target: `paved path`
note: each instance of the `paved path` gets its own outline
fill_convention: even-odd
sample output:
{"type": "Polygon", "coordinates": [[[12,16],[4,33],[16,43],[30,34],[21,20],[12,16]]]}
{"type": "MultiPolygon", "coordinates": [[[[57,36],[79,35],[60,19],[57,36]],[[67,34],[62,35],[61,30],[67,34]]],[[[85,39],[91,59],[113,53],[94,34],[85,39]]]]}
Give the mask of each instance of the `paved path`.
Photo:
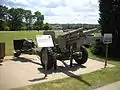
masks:
{"type": "MultiPolygon", "coordinates": [[[[85,66],[79,66],[75,64],[75,62],[74,61],[74,65],[71,69],[69,66],[65,68],[65,64],[69,64],[69,60],[65,61],[64,65],[63,63],[59,61],[57,62],[58,66],[58,68],[56,72],[53,70],[49,71],[48,74],[49,72],[47,79],[44,79],[44,73],[45,73],[43,69],[40,64],[40,61],[37,56],[33,55],[20,55],[22,56],[18,59],[11,57],[5,57],[6,60],[0,66],[0,90],[8,90],[8,89],[21,87],[32,84],[39,83],[40,83],[53,80],[58,79],[64,78],[70,76],[70,77],[74,76],[78,76],[78,75],[95,71],[100,69],[104,67],[104,63],[94,60],[89,59],[84,65],[85,66]]],[[[107,66],[111,67],[114,65],[109,65],[107,66]]]]}
{"type": "Polygon", "coordinates": [[[120,90],[120,81],[110,84],[104,86],[96,89],[94,90],[120,90]]]}

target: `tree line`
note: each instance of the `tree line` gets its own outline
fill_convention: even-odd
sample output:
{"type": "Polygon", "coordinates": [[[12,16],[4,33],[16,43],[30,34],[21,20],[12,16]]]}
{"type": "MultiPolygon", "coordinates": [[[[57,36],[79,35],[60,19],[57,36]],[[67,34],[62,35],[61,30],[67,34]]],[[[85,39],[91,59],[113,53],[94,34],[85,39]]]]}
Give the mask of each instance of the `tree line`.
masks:
{"type": "Polygon", "coordinates": [[[93,29],[93,28],[97,28],[98,30],[100,30],[100,25],[99,24],[81,24],[81,23],[78,23],[78,24],[69,24],[68,22],[67,24],[51,24],[53,27],[56,27],[57,30],[61,30],[62,27],[63,30],[66,30],[66,29],[78,29],[78,28],[84,28],[84,29],[93,29]],[[57,26],[57,27],[56,26],[57,26]]]}
{"type": "Polygon", "coordinates": [[[77,29],[83,27],[81,28],[87,29],[91,29],[96,28],[100,29],[100,25],[98,24],[62,24],[63,29],[77,29]]]}
{"type": "Polygon", "coordinates": [[[35,13],[33,15],[31,11],[32,10],[26,10],[22,8],[12,8],[8,9],[8,7],[0,5],[0,31],[6,30],[6,31],[10,30],[10,31],[25,30],[46,30],[51,29],[53,28],[49,25],[51,24],[45,23],[44,25],[44,15],[42,15],[40,11],[33,12],[35,13]]]}

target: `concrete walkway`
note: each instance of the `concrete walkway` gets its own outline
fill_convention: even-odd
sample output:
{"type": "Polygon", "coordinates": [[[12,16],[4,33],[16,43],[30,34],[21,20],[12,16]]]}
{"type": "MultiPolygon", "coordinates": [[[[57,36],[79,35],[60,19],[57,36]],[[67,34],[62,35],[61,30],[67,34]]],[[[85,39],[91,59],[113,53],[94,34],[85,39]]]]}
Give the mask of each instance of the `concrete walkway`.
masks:
{"type": "Polygon", "coordinates": [[[120,90],[120,81],[110,84],[104,86],[96,89],[94,90],[120,90]]]}
{"type": "MultiPolygon", "coordinates": [[[[78,66],[74,61],[74,65],[71,69],[69,66],[65,67],[67,66],[65,65],[69,65],[69,60],[68,60],[64,62],[57,61],[57,66],[58,64],[57,71],[52,70],[48,72],[48,76],[47,79],[44,79],[44,73],[45,73],[41,65],[40,66],[40,61],[37,56],[33,55],[21,55],[21,57],[19,58],[14,58],[11,56],[9,57],[5,57],[5,61],[0,66],[0,90],[7,90],[13,88],[24,87],[22,86],[30,85],[32,84],[45,82],[57,79],[61,79],[67,77],[75,77],[80,75],[81,74],[93,72],[97,70],[99,70],[104,67],[104,63],[103,62],[95,61],[97,60],[88,59],[87,63],[86,63],[82,66],[78,66]]],[[[109,65],[107,66],[112,67],[114,66],[109,64],[109,65]]],[[[81,81],[83,81],[82,79],[81,81]]]]}

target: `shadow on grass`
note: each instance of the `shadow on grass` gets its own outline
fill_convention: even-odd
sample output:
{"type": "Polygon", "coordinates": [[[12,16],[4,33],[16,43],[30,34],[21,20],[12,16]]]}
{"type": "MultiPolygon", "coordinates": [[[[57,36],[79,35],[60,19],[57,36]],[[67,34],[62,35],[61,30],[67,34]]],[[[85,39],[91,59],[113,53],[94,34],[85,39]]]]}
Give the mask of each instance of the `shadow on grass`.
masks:
{"type": "Polygon", "coordinates": [[[75,66],[71,68],[69,69],[71,70],[62,70],[61,68],[60,72],[62,72],[68,76],[75,79],[80,81],[89,86],[91,86],[91,84],[86,81],[79,75],[77,75],[69,71],[74,71],[78,69],[77,67],[82,68],[86,68],[86,67],[82,65],[80,66],[75,66]]]}

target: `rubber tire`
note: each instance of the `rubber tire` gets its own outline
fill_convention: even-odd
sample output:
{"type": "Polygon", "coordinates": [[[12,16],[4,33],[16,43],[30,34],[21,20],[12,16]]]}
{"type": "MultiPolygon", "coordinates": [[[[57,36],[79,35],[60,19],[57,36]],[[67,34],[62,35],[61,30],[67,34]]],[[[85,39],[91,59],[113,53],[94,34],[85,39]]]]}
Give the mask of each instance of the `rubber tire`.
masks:
{"type": "MultiPolygon", "coordinates": [[[[49,70],[53,68],[54,62],[53,56],[53,52],[52,48],[48,48],[50,49],[47,48],[48,62],[47,60],[48,64],[47,62],[47,70],[49,70]]],[[[42,56],[43,52],[45,49],[46,48],[42,48],[40,56],[41,58],[41,63],[44,69],[45,69],[45,63],[43,61],[43,57],[42,56]]]]}
{"type": "Polygon", "coordinates": [[[21,55],[21,51],[17,51],[14,53],[14,57],[19,57],[21,55]]]}
{"type": "Polygon", "coordinates": [[[88,53],[87,49],[83,46],[81,46],[80,50],[82,53],[82,58],[80,60],[78,56],[74,56],[74,60],[80,65],[86,63],[88,59],[88,53]]]}

